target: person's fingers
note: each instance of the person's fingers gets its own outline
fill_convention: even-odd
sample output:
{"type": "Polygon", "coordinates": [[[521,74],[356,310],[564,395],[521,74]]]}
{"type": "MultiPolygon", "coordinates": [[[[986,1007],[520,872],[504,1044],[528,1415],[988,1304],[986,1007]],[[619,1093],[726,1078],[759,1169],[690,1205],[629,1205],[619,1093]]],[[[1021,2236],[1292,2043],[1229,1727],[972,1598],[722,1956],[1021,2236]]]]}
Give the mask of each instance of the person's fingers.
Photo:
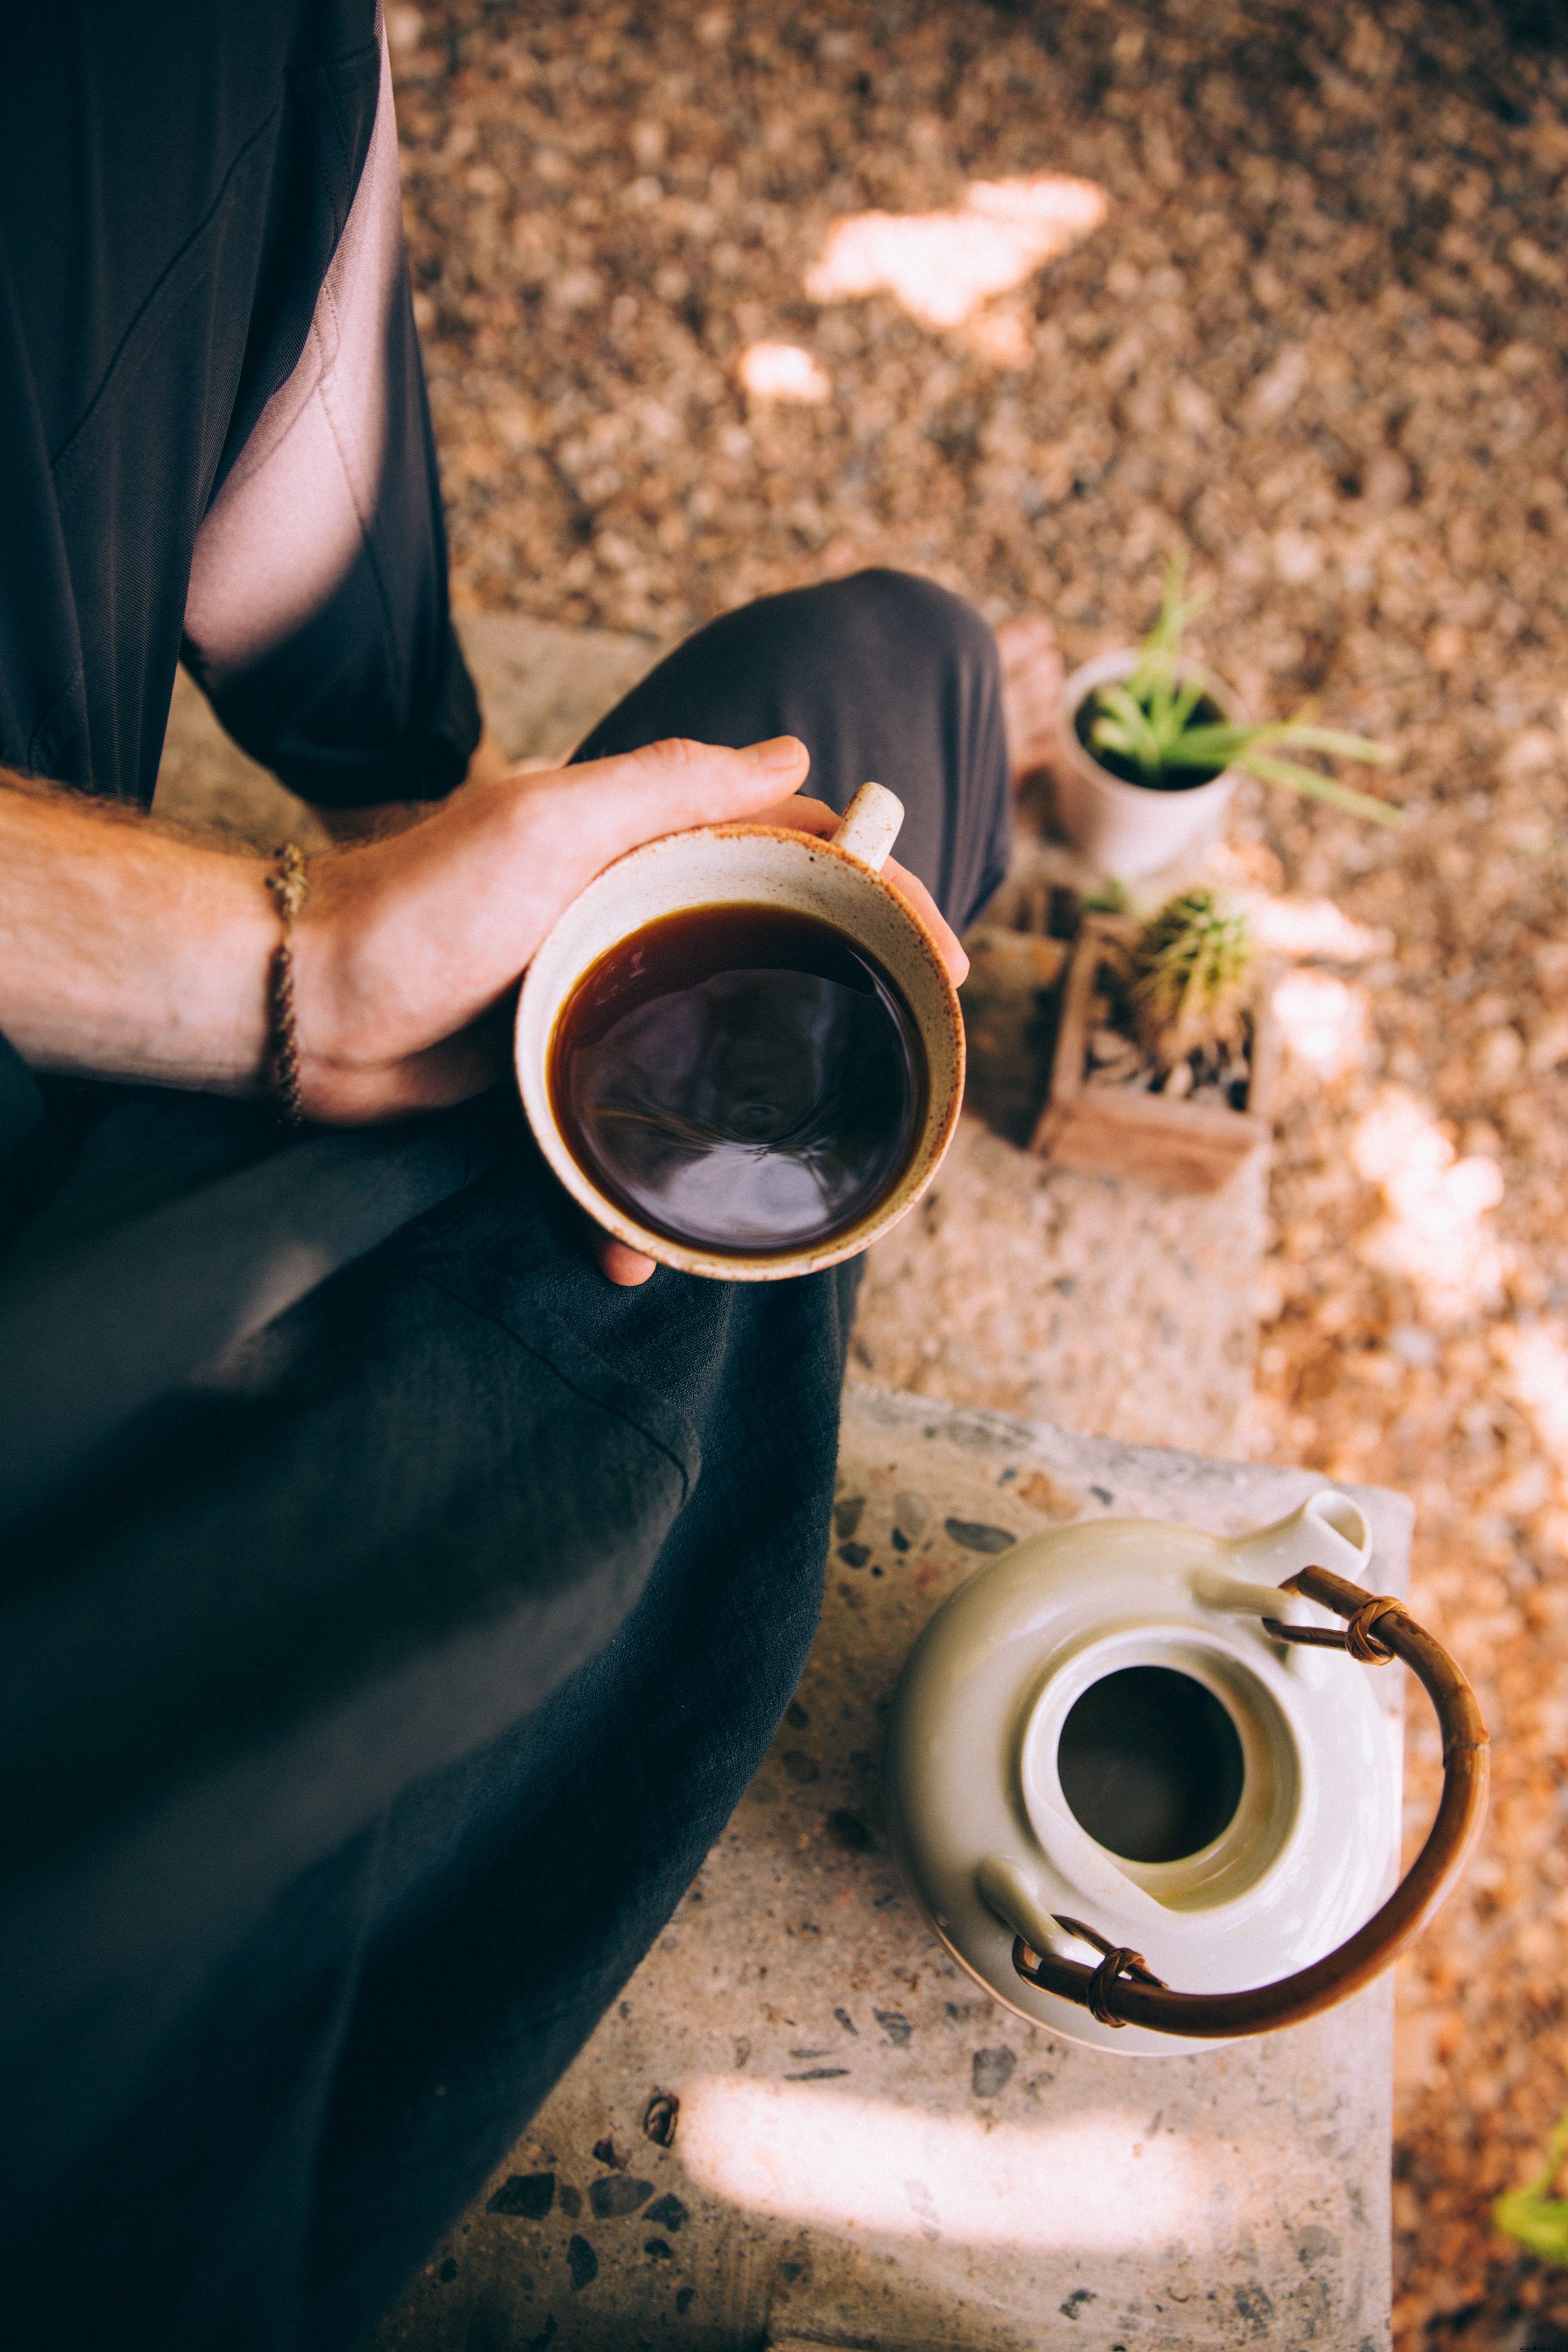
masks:
{"type": "Polygon", "coordinates": [[[796,793],[754,813],[747,822],[772,825],[828,838],[843,821],[839,814],[822,802],[800,793],[796,793]]]}
{"type": "MultiPolygon", "coordinates": [[[[968,973],[969,961],[958,939],[945,920],[925,885],[910,870],[889,856],[879,868],[883,879],[903,900],[932,940],[955,985],[961,985],[968,973]]],[[[752,821],[773,824],[829,839],[844,819],[824,803],[798,794],[760,812],[752,821]]]]}
{"type": "MultiPolygon", "coordinates": [[[[601,869],[642,843],[703,824],[764,818],[822,836],[839,822],[824,804],[798,797],[810,761],[800,740],[787,735],[738,750],[672,738],[625,755],[545,773],[511,769],[494,780],[477,777],[411,828],[320,861],[294,942],[300,1031],[317,1065],[313,1114],[348,1124],[393,1115],[415,1102],[459,1099],[504,1063],[504,1045],[475,1038],[448,1050],[489,1013],[504,1019],[509,992],[556,918],[601,869]]],[[[957,978],[966,970],[962,950],[922,885],[892,861],[883,870],[957,978]]],[[[647,1279],[633,1252],[611,1279],[647,1279]]]]}
{"type": "Polygon", "coordinates": [[[595,1224],[584,1215],[584,1222],[590,1245],[602,1273],[616,1286],[637,1286],[647,1282],[657,1270],[657,1263],[653,1258],[633,1249],[595,1224]]]}
{"type": "Polygon", "coordinates": [[[902,899],[931,937],[955,987],[963,984],[969,971],[969,960],[957,936],[948,925],[925,885],[913,873],[888,858],[881,869],[882,878],[902,899]]]}
{"type": "Polygon", "coordinates": [[[803,782],[810,762],[805,745],[791,735],[739,749],[708,745],[680,738],[668,739],[626,753],[574,766],[552,776],[526,779],[525,787],[540,811],[555,810],[576,842],[591,840],[601,863],[658,835],[728,820],[748,820],[803,782]]]}
{"type": "Polygon", "coordinates": [[[657,1270],[657,1263],[653,1258],[634,1251],[612,1236],[604,1236],[596,1251],[601,1270],[609,1281],[617,1286],[633,1287],[646,1283],[657,1270]]]}
{"type": "Polygon", "coordinates": [[[809,764],[806,748],[792,736],[738,750],[671,739],[623,756],[540,774],[511,769],[494,780],[474,779],[408,830],[319,861],[296,938],[295,962],[300,1027],[323,1060],[364,1070],[391,1067],[469,1026],[513,984],[560,914],[601,869],[642,843],[698,825],[748,816],[799,786],[809,764]]]}
{"type": "MultiPolygon", "coordinates": [[[[830,837],[843,819],[826,804],[796,792],[779,793],[792,772],[803,780],[809,756],[796,738],[785,736],[734,752],[676,738],[615,759],[582,764],[549,780],[548,790],[564,783],[574,794],[588,782],[602,797],[594,817],[604,861],[657,833],[730,820],[772,824],[820,837],[830,837]],[[627,831],[615,849],[605,840],[605,828],[617,823],[627,831]],[[649,826],[649,783],[658,782],[658,822],[649,826]]],[[[930,935],[956,986],[966,977],[969,960],[923,883],[891,857],[881,867],[882,876],[930,935]]],[[[574,824],[581,824],[581,802],[573,812],[574,824]]]]}

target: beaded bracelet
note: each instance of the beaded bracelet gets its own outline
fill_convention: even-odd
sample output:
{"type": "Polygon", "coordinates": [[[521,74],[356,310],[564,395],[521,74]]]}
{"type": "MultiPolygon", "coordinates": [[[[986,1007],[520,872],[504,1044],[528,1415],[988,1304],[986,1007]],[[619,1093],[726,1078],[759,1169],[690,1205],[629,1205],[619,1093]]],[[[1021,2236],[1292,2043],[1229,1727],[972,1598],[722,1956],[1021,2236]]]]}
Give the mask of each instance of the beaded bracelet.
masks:
{"type": "Polygon", "coordinates": [[[274,955],[270,971],[271,1066],[282,1124],[292,1130],[304,1125],[300,1097],[298,1043],[295,1019],[292,940],[294,923],[307,896],[308,881],[304,859],[297,845],[290,842],[279,852],[277,871],[268,877],[268,886],[277,903],[282,921],[283,938],[274,955]]]}

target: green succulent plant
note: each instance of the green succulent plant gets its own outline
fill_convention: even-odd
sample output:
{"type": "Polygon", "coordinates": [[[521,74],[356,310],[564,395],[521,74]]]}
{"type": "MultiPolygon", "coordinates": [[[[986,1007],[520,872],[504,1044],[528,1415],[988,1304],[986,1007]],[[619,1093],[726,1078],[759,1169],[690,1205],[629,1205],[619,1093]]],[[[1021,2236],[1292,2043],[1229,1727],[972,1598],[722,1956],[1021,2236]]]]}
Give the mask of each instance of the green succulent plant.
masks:
{"type": "Polygon", "coordinates": [[[1256,948],[1245,911],[1208,887],[1199,886],[1173,897],[1145,923],[1131,948],[1129,1000],[1143,1047],[1166,1067],[1196,1047],[1240,1043],[1256,961],[1256,948]]]}
{"type": "Polygon", "coordinates": [[[1568,2200],[1552,2194],[1557,2175],[1568,2153],[1568,2119],[1566,2116],[1559,2124],[1549,2143],[1542,2171],[1524,2186],[1498,2198],[1492,2207],[1493,2219],[1497,2228],[1542,2261],[1568,2265],[1568,2200]]]}
{"type": "Polygon", "coordinates": [[[1116,772],[1155,789],[1175,789],[1235,768],[1379,823],[1399,827],[1407,822],[1403,810],[1278,754],[1280,749],[1293,749],[1384,764],[1393,757],[1387,748],[1365,738],[1317,725],[1305,711],[1286,721],[1235,725],[1219,717],[1201,681],[1180,674],[1180,652],[1184,631],[1206,599],[1184,600],[1184,564],[1175,559],[1169,567],[1160,616],[1142,646],[1138,665],[1126,680],[1096,688],[1082,740],[1116,772]]]}

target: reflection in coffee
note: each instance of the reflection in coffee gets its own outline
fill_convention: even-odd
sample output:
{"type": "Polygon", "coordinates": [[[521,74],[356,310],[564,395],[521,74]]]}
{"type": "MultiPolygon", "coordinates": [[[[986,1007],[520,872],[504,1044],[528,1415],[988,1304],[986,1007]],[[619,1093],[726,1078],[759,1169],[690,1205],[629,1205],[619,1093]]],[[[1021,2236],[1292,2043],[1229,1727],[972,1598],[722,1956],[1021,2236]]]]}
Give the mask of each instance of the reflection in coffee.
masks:
{"type": "Polygon", "coordinates": [[[858,1223],[895,1187],[912,1156],[924,1118],[922,1059],[913,1018],[892,981],[865,950],[828,924],[789,909],[725,904],[684,910],[651,922],[603,955],[578,984],[557,1022],[548,1062],[551,1101],[569,1150],[595,1183],[642,1224],[687,1245],[745,1256],[798,1250],[830,1242],[858,1223]]]}

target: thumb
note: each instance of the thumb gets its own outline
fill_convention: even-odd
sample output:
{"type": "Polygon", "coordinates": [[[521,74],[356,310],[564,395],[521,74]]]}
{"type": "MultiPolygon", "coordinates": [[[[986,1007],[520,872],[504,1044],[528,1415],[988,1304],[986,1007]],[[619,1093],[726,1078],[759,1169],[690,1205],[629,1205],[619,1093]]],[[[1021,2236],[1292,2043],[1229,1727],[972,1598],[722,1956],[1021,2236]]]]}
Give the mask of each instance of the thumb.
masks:
{"type": "Polygon", "coordinates": [[[678,738],[666,739],[626,753],[575,765],[550,781],[569,793],[575,818],[582,817],[584,793],[593,795],[592,835],[603,859],[670,832],[759,814],[801,786],[809,769],[809,753],[798,739],[785,734],[740,750],[678,738]]]}

